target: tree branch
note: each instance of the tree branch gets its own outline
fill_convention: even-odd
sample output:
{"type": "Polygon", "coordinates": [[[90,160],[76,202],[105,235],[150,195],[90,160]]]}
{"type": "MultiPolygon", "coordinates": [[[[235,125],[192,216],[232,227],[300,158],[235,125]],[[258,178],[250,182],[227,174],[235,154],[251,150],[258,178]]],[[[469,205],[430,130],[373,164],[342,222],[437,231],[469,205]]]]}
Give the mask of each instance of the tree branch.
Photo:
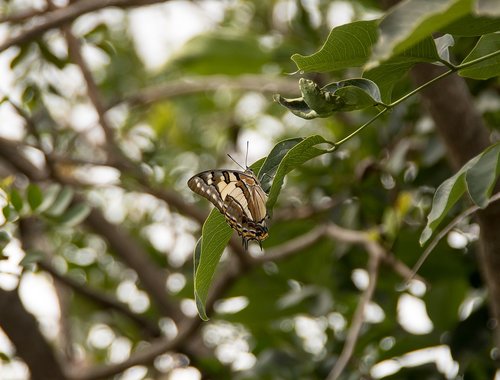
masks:
{"type": "Polygon", "coordinates": [[[36,380],[64,380],[66,379],[61,366],[56,357],[52,348],[41,333],[38,327],[38,323],[34,316],[25,309],[19,296],[17,289],[10,291],[5,290],[0,287],[0,326],[12,342],[16,348],[16,354],[20,356],[30,369],[31,379],[36,380]]]}
{"type": "MultiPolygon", "coordinates": [[[[422,91],[423,104],[427,108],[435,123],[437,131],[445,144],[453,168],[457,170],[473,157],[480,153],[490,145],[490,133],[484,124],[480,114],[476,108],[472,97],[464,79],[456,75],[451,75],[439,81],[439,90],[433,85],[422,91]]],[[[480,229],[478,263],[484,280],[489,291],[489,303],[492,316],[496,320],[495,329],[495,346],[500,349],[500,275],[500,233],[500,202],[491,203],[485,210],[478,211],[476,215],[480,229]]],[[[442,68],[432,65],[417,65],[412,72],[415,82],[419,84],[426,82],[439,75],[443,72],[442,68]]],[[[500,191],[500,182],[495,188],[494,192],[500,191]]]]}
{"type": "Polygon", "coordinates": [[[209,91],[215,91],[221,88],[248,91],[254,91],[262,93],[293,93],[298,91],[297,80],[263,75],[249,75],[235,77],[220,75],[204,76],[181,79],[140,90],[123,98],[115,101],[108,105],[108,109],[124,103],[133,106],[143,106],[152,104],[162,100],[209,91]]]}
{"type": "MultiPolygon", "coordinates": [[[[148,254],[142,249],[136,241],[132,238],[121,228],[107,221],[98,209],[93,208],[84,223],[107,241],[111,249],[129,266],[136,271],[142,284],[160,310],[161,314],[171,317],[177,321],[180,316],[178,308],[170,302],[166,292],[166,275],[163,270],[159,269],[149,258],[148,254]]],[[[41,178],[41,171],[37,168],[26,158],[21,154],[17,148],[16,143],[0,137],[0,156],[7,162],[29,178],[36,181],[40,181],[50,179],[46,177],[41,178]]],[[[81,197],[75,196],[75,201],[86,201],[81,197]]],[[[58,178],[56,180],[60,181],[62,179],[58,178]]]]}
{"type": "Polygon", "coordinates": [[[78,281],[72,278],[59,273],[53,266],[46,261],[43,260],[37,263],[40,268],[51,275],[55,280],[75,291],[77,293],[85,297],[103,308],[115,310],[128,318],[140,328],[147,332],[147,334],[153,337],[157,337],[161,335],[161,332],[159,328],[156,324],[145,317],[130,310],[127,305],[120,302],[115,298],[110,295],[91,288],[87,285],[82,284],[78,281]]]}
{"type": "MultiPolygon", "coordinates": [[[[57,9],[51,12],[44,13],[42,19],[39,23],[24,30],[19,34],[9,39],[0,45],[0,53],[12,46],[19,45],[29,42],[34,39],[39,37],[48,30],[62,26],[70,22],[84,14],[108,7],[114,7],[125,8],[141,6],[159,3],[169,1],[167,0],[87,0],[70,3],[67,7],[57,9]]],[[[10,16],[11,18],[16,16],[10,16]]]]}

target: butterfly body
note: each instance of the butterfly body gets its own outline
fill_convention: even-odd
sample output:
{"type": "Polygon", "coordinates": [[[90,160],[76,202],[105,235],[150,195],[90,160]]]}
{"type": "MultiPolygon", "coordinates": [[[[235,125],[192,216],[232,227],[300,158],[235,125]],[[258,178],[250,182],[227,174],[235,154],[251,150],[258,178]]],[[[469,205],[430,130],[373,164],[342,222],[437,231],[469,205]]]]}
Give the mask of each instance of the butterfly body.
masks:
{"type": "Polygon", "coordinates": [[[191,190],[209,200],[224,216],[227,222],[242,238],[245,249],[248,245],[248,241],[255,240],[260,243],[268,237],[268,229],[266,225],[267,213],[266,207],[267,195],[262,189],[259,181],[251,169],[248,168],[244,171],[226,170],[210,170],[202,172],[194,176],[188,181],[188,185],[191,190]]]}

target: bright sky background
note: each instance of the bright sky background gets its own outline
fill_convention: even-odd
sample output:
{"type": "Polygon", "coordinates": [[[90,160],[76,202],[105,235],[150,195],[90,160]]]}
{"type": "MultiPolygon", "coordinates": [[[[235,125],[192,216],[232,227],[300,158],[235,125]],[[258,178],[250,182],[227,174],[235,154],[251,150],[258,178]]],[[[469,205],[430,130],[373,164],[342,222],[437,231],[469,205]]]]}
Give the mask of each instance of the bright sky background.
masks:
{"type": "MultiPolygon", "coordinates": [[[[214,28],[223,16],[224,7],[231,6],[231,1],[203,1],[197,2],[173,1],[129,11],[130,29],[138,52],[147,68],[156,71],[192,36],[214,28]]],[[[36,315],[46,336],[54,340],[58,331],[59,308],[53,285],[48,276],[41,274],[26,274],[20,285],[20,294],[26,308],[36,315]]],[[[209,325],[204,331],[205,340],[216,347],[216,355],[237,370],[251,367],[256,359],[250,351],[247,332],[227,323],[220,322],[209,325]]],[[[180,265],[190,257],[195,242],[188,222],[173,220],[166,210],[158,210],[158,223],[149,227],[145,233],[157,248],[174,252],[172,265],[180,265]],[[180,225],[180,230],[176,232],[178,250],[174,246],[174,232],[167,226],[180,225]]],[[[326,318],[314,318],[299,316],[282,326],[286,329],[294,329],[303,342],[305,349],[314,355],[321,355],[325,348],[327,327],[341,333],[348,324],[339,313],[332,313],[326,318]]],[[[371,372],[374,377],[379,378],[395,372],[402,366],[412,366],[434,361],[442,373],[451,379],[457,374],[457,364],[453,362],[447,346],[439,346],[406,355],[396,360],[390,360],[377,364],[371,372]]],[[[420,297],[425,293],[425,285],[414,281],[408,293],[402,293],[398,306],[398,319],[403,328],[414,334],[430,333],[433,327],[420,297]]],[[[246,141],[254,141],[248,162],[267,154],[274,131],[279,132],[279,123],[268,116],[263,116],[257,131],[245,131],[239,142],[240,153],[246,151],[246,141]]],[[[116,338],[112,330],[104,325],[95,325],[87,339],[92,346],[110,348],[110,361],[124,360],[130,352],[130,342],[123,338],[116,338]]],[[[20,269],[18,264],[24,255],[17,242],[13,241],[5,251],[10,259],[0,262],[0,287],[8,289],[15,287],[20,269]]],[[[8,66],[17,48],[12,48],[0,55],[0,94],[9,94],[15,101],[20,99],[20,91],[8,66]]],[[[21,139],[24,133],[22,121],[5,103],[0,106],[0,135],[13,139],[21,139]]],[[[117,297],[138,312],[147,309],[149,300],[135,285],[133,281],[124,281],[117,290],[117,297]]],[[[109,9],[98,13],[81,17],[74,25],[74,32],[84,31],[103,18],[111,25],[124,22],[124,11],[109,9]]],[[[86,130],[95,124],[95,113],[87,105],[71,110],[61,107],[59,112],[67,112],[66,117],[74,122],[75,128],[86,130]]],[[[115,223],[124,218],[122,203],[127,201],[120,189],[113,189],[102,201],[107,205],[106,216],[115,223]]],[[[348,1],[333,2],[326,17],[332,26],[349,22],[354,13],[348,1]]],[[[243,97],[240,103],[241,116],[256,115],[267,100],[256,92],[243,97]]],[[[21,361],[15,360],[7,364],[0,364],[2,379],[18,380],[27,379],[27,368],[21,361]]],[[[216,306],[220,312],[236,312],[249,304],[244,296],[221,302],[216,306]]],[[[189,367],[171,371],[170,380],[192,380],[201,378],[196,369],[189,367]]],[[[292,1],[281,1],[274,16],[286,23],[296,9],[292,1]]],[[[367,310],[367,321],[378,324],[384,317],[384,311],[373,302],[367,310]]],[[[364,268],[353,271],[352,280],[361,291],[367,286],[368,277],[364,268]]],[[[107,60],[94,50],[86,48],[85,56],[93,67],[105,64],[107,60]]],[[[177,292],[185,285],[185,278],[175,273],[169,277],[167,288],[177,292]]],[[[128,370],[120,379],[126,380],[144,379],[145,368],[138,366],[128,370]]],[[[158,203],[149,195],[134,200],[143,209],[158,209],[158,203]]],[[[157,362],[158,368],[171,369],[176,359],[164,354],[157,362]]],[[[0,352],[13,353],[11,344],[0,329],[0,352]]],[[[103,171],[95,176],[104,182],[112,183],[117,173],[103,171]]],[[[197,312],[191,299],[182,303],[182,310],[190,316],[197,312]]],[[[473,294],[465,307],[464,315],[468,315],[479,296],[473,294]]],[[[64,91],[78,92],[81,84],[71,79],[64,91]]],[[[80,75],[70,66],[63,74],[74,78],[80,75]]],[[[6,38],[6,25],[0,25],[0,43],[6,38]]],[[[42,0],[23,0],[23,5],[44,4],[42,0]]],[[[56,37],[54,43],[57,48],[64,49],[64,45],[56,37]]],[[[452,246],[460,245],[459,238],[448,240],[452,246]]],[[[388,336],[384,343],[390,348],[394,338],[388,336]]],[[[172,327],[166,321],[164,332],[172,332],[172,327]]],[[[312,10],[316,1],[310,0],[305,3],[312,10]]],[[[289,125],[299,125],[295,117],[289,125]]],[[[319,21],[320,13],[314,12],[314,18],[319,21]]],[[[99,139],[100,133],[97,129],[94,138],[99,139]]]]}

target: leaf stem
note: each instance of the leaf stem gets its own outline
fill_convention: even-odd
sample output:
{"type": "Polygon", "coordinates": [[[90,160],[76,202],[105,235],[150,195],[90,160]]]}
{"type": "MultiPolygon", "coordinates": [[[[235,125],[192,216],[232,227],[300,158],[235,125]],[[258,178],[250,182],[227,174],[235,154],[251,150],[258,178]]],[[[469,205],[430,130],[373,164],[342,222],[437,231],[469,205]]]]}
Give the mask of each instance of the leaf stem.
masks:
{"type": "Polygon", "coordinates": [[[431,85],[435,82],[440,80],[456,71],[456,67],[455,69],[451,69],[443,73],[429,81],[416,88],[407,94],[395,101],[389,104],[388,107],[390,108],[394,107],[404,101],[418,92],[431,85]]]}
{"type": "Polygon", "coordinates": [[[487,60],[495,56],[500,54],[500,50],[497,50],[486,55],[473,60],[468,62],[463,63],[459,65],[455,66],[456,71],[461,70],[467,68],[482,61],[487,60]]]}
{"type": "Polygon", "coordinates": [[[465,63],[455,66],[449,63],[447,64],[444,62],[449,69],[449,70],[416,88],[407,94],[403,96],[395,101],[389,104],[380,104],[385,108],[367,122],[361,126],[353,132],[341,140],[335,143],[333,147],[327,151],[331,152],[335,151],[338,147],[344,143],[349,140],[381,116],[386,112],[420,91],[436,82],[453,73],[458,71],[469,67],[500,54],[500,50],[495,51],[486,55],[465,63]]]}
{"type": "Polygon", "coordinates": [[[341,145],[349,140],[368,126],[374,121],[380,117],[383,114],[389,110],[389,107],[384,105],[384,109],[377,114],[368,121],[362,125],[360,127],[350,134],[334,144],[332,148],[327,151],[332,152],[337,149],[337,147],[341,145]]]}

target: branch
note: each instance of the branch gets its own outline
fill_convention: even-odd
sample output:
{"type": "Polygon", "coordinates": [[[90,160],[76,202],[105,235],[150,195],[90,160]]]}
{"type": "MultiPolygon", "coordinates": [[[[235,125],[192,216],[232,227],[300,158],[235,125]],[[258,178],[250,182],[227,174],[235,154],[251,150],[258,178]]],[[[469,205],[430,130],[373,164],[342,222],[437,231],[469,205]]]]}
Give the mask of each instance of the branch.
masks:
{"type": "Polygon", "coordinates": [[[158,326],[153,322],[141,315],[134,312],[126,305],[110,295],[98,290],[94,290],[87,285],[82,284],[78,281],[72,278],[59,273],[53,266],[46,261],[44,260],[37,263],[40,268],[48,273],[56,280],[62,284],[70,288],[79,294],[87,298],[91,301],[104,308],[116,310],[118,312],[127,317],[141,329],[145,330],[151,337],[157,337],[161,335],[161,332],[158,326]]]}
{"type": "MultiPolygon", "coordinates": [[[[166,279],[166,275],[163,270],[158,268],[149,258],[149,256],[135,240],[131,237],[121,228],[107,221],[99,209],[93,208],[84,223],[105,239],[108,243],[111,250],[115,252],[129,267],[135,270],[143,286],[160,310],[161,314],[171,317],[175,320],[181,316],[177,306],[170,302],[165,289],[166,279]]],[[[31,162],[18,151],[16,143],[0,137],[0,157],[17,169],[31,180],[39,181],[51,179],[48,175],[41,177],[42,171],[34,166],[31,162]]],[[[77,195],[74,199],[75,202],[81,202],[86,200],[82,197],[77,195]]],[[[58,177],[56,181],[62,181],[58,177]]]]}
{"type": "Polygon", "coordinates": [[[365,247],[369,254],[368,270],[369,276],[369,283],[362,295],[355,311],[349,330],[347,334],[345,343],[341,353],[334,366],[328,375],[327,380],[336,380],[342,373],[349,361],[352,355],[360,333],[363,324],[365,311],[366,307],[373,297],[377,281],[379,264],[382,257],[383,253],[379,245],[374,242],[366,242],[365,247]]]}
{"type": "Polygon", "coordinates": [[[0,53],[12,46],[19,45],[29,42],[34,39],[39,38],[42,34],[51,29],[60,27],[70,22],[84,14],[108,7],[113,7],[126,8],[154,4],[169,1],[167,0],[86,0],[72,3],[66,7],[55,10],[44,14],[41,22],[26,29],[16,36],[12,37],[0,45],[0,53]]]}
{"type": "Polygon", "coordinates": [[[39,10],[37,9],[30,9],[19,11],[16,13],[0,17],[0,24],[7,23],[22,23],[31,20],[35,17],[42,16],[47,13],[47,8],[39,10]]]}
{"type": "Polygon", "coordinates": [[[92,74],[81,53],[81,46],[80,42],[72,33],[68,25],[63,28],[63,32],[68,46],[68,54],[71,60],[79,67],[85,81],[87,89],[87,94],[98,115],[100,125],[105,135],[108,146],[108,150],[114,146],[115,137],[114,136],[114,131],[106,117],[100,93],[94,80],[92,74]]]}
{"type": "Polygon", "coordinates": [[[17,289],[10,291],[5,290],[0,287],[0,326],[15,346],[17,355],[22,358],[30,370],[32,380],[65,380],[66,378],[52,348],[40,331],[35,317],[25,309],[18,293],[17,289]]]}
{"type": "Polygon", "coordinates": [[[174,350],[185,344],[186,342],[198,328],[202,322],[200,318],[195,317],[188,320],[180,330],[177,336],[173,340],[168,340],[164,338],[154,341],[148,346],[143,347],[140,351],[137,351],[126,360],[117,364],[104,365],[89,369],[76,369],[70,372],[69,378],[73,380],[89,380],[108,379],[117,374],[122,372],[131,367],[138,365],[144,365],[152,362],[158,356],[168,351],[174,350]]]}
{"type": "Polygon", "coordinates": [[[110,249],[116,253],[128,266],[136,271],[142,285],[157,305],[161,314],[173,318],[176,322],[182,317],[177,306],[170,302],[169,298],[166,292],[166,275],[165,271],[155,265],[149,258],[148,253],[144,251],[140,245],[121,228],[107,221],[100,210],[93,208],[84,223],[92,229],[97,234],[103,237],[108,242],[110,249]]]}
{"type": "Polygon", "coordinates": [[[222,75],[218,75],[181,79],[141,90],[135,93],[130,94],[123,99],[116,100],[107,106],[108,110],[123,103],[133,106],[145,106],[162,100],[209,91],[215,91],[223,88],[247,91],[254,91],[264,93],[294,93],[297,89],[297,83],[295,79],[287,79],[273,76],[259,75],[248,75],[233,77],[222,75]]]}

